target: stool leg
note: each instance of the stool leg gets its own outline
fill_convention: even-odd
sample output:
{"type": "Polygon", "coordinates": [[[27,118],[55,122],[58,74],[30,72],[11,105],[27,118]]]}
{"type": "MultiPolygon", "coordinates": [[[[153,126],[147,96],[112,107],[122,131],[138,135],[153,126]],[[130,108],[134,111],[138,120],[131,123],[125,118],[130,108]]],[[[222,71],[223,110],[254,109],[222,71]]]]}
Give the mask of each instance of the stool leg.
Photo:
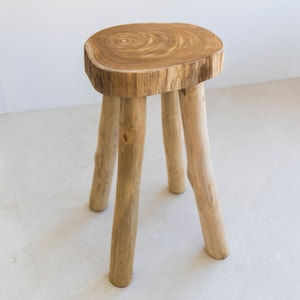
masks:
{"type": "Polygon", "coordinates": [[[188,176],[194,192],[198,208],[202,230],[207,251],[210,256],[217,259],[223,259],[228,255],[228,251],[221,213],[218,201],[211,160],[206,120],[206,111],[204,91],[204,83],[184,89],[179,92],[181,109],[183,121],[185,139],[187,152],[188,166],[188,176]]]}
{"type": "Polygon", "coordinates": [[[119,138],[118,173],[117,187],[113,226],[111,248],[110,273],[109,279],[115,286],[122,287],[128,286],[132,279],[134,250],[137,230],[138,206],[140,183],[143,155],[146,121],[146,98],[121,98],[119,138]]]}
{"type": "Polygon", "coordinates": [[[182,121],[180,113],[180,109],[178,95],[178,91],[172,91],[161,95],[162,107],[162,117],[163,133],[168,175],[168,187],[170,192],[177,194],[184,192],[185,188],[185,180],[183,162],[182,148],[181,144],[182,140],[181,138],[182,128],[182,121]]]}
{"type": "Polygon", "coordinates": [[[118,127],[120,103],[119,98],[107,96],[104,95],[103,98],[101,115],[98,133],[98,143],[95,158],[95,163],[93,179],[90,197],[90,208],[94,211],[103,211],[107,206],[110,190],[113,172],[116,159],[118,136],[118,127]]]}

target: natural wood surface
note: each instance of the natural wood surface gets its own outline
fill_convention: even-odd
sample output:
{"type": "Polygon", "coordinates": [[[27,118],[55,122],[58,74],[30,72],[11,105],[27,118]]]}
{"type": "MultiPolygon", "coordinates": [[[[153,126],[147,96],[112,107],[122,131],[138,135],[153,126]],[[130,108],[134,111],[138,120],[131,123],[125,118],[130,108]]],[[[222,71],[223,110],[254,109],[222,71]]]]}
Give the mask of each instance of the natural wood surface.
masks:
{"type": "Polygon", "coordinates": [[[140,97],[182,89],[191,86],[215,76],[221,72],[223,63],[223,45],[221,40],[211,32],[203,28],[194,25],[177,23],[144,23],[124,25],[108,28],[98,32],[89,38],[85,44],[85,70],[95,89],[103,94],[124,97],[140,97]]]}
{"type": "Polygon", "coordinates": [[[118,175],[111,248],[110,272],[109,279],[115,286],[124,287],[131,282],[133,274],[133,264],[138,215],[138,205],[145,134],[146,114],[146,95],[162,94],[162,117],[164,141],[168,174],[168,187],[172,193],[182,193],[185,188],[181,142],[182,118],[188,163],[188,177],[193,189],[196,200],[207,253],[217,259],[225,258],[228,253],[223,223],[214,180],[207,130],[203,81],[218,75],[223,69],[223,45],[221,40],[211,32],[195,25],[176,23],[171,24],[149,23],[124,25],[104,29],[90,37],[85,44],[85,70],[95,89],[104,95],[99,131],[99,140],[95,158],[95,168],[89,206],[96,211],[106,209],[118,144],[118,175]]]}
{"type": "Polygon", "coordinates": [[[163,134],[166,157],[168,176],[168,188],[170,192],[177,194],[184,192],[185,188],[185,173],[183,161],[182,146],[182,126],[181,115],[178,96],[178,91],[172,91],[161,95],[162,111],[162,116],[163,134]]]}
{"type": "Polygon", "coordinates": [[[181,109],[184,128],[184,133],[187,153],[188,165],[188,177],[192,186],[196,200],[206,247],[208,254],[214,258],[220,259],[224,258],[228,255],[228,251],[221,212],[218,200],[213,172],[212,162],[211,161],[206,119],[206,109],[204,91],[204,83],[184,89],[179,92],[181,109]]]}
{"type": "Polygon", "coordinates": [[[132,279],[134,250],[137,230],[138,206],[141,173],[145,133],[146,119],[146,98],[121,98],[119,138],[118,169],[117,189],[114,216],[112,239],[111,247],[110,280],[115,286],[124,287],[128,285],[132,279]]]}
{"type": "Polygon", "coordinates": [[[120,103],[120,99],[116,97],[104,96],[103,97],[101,115],[98,133],[98,143],[95,158],[95,163],[93,179],[90,197],[90,208],[94,211],[103,211],[107,206],[109,197],[112,178],[116,157],[118,141],[119,117],[120,103]]]}

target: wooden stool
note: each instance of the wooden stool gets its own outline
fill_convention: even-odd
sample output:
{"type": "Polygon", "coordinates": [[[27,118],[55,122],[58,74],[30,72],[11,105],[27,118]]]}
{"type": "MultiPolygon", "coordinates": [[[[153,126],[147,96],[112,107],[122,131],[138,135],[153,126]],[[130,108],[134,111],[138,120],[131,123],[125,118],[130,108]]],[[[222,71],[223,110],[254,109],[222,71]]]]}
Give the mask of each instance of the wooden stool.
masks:
{"type": "Polygon", "coordinates": [[[207,131],[205,102],[203,81],[218,75],[222,71],[223,51],[222,41],[214,34],[203,28],[186,24],[164,24],[150,23],[117,26],[100,31],[90,37],[85,44],[85,70],[94,88],[103,94],[102,111],[100,120],[98,145],[95,157],[95,167],[90,199],[90,208],[95,211],[103,211],[107,206],[118,145],[118,176],[111,247],[110,280],[115,286],[126,287],[132,279],[134,250],[137,230],[138,206],[146,120],[146,96],[161,93],[164,142],[167,164],[169,190],[174,193],[181,193],[185,190],[184,172],[181,148],[181,119],[182,117],[188,164],[188,177],[193,189],[197,204],[207,253],[215,259],[224,259],[228,254],[222,219],[215,186],[207,131]]]}

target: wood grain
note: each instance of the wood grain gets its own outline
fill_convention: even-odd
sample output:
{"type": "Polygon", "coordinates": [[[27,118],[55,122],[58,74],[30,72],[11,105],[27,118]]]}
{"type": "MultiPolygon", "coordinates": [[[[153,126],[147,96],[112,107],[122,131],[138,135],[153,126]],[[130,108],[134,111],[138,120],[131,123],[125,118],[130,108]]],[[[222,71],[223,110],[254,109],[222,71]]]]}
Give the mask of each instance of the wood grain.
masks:
{"type": "Polygon", "coordinates": [[[107,207],[111,186],[112,177],[116,159],[118,140],[119,119],[120,99],[116,97],[104,96],[103,97],[101,115],[98,133],[98,143],[95,158],[94,172],[91,191],[90,194],[90,208],[94,211],[102,211],[107,207]]]}
{"type": "Polygon", "coordinates": [[[168,176],[168,188],[170,192],[177,194],[184,192],[185,188],[185,173],[183,160],[182,147],[182,126],[181,115],[178,96],[178,91],[172,91],[161,95],[162,111],[162,119],[163,131],[164,145],[166,157],[168,176]]]}
{"type": "Polygon", "coordinates": [[[228,255],[228,251],[221,212],[216,189],[210,153],[210,149],[208,137],[206,117],[206,109],[204,91],[204,83],[190,87],[179,92],[181,109],[183,121],[188,163],[188,177],[192,186],[197,204],[203,234],[207,252],[212,257],[218,259],[223,259],[228,255]]]}
{"type": "Polygon", "coordinates": [[[162,117],[164,140],[168,173],[168,187],[172,193],[182,193],[185,187],[181,143],[181,119],[182,117],[188,164],[188,177],[193,189],[196,200],[206,248],[209,255],[217,259],[226,258],[228,252],[221,213],[216,190],[210,154],[206,120],[204,89],[203,81],[218,75],[223,69],[223,45],[221,40],[211,32],[198,26],[178,23],[146,23],[115,26],[98,32],[89,38],[85,44],[85,70],[94,88],[104,94],[102,111],[99,129],[99,141],[95,159],[95,168],[90,200],[90,208],[96,211],[103,210],[107,205],[113,169],[118,145],[118,171],[117,188],[112,235],[110,269],[109,279],[115,286],[124,287],[132,281],[135,243],[137,230],[138,206],[146,122],[146,95],[162,94],[162,117]]]}
{"type": "Polygon", "coordinates": [[[223,64],[223,43],[218,37],[208,30],[194,25],[178,23],[144,23],[124,25],[108,28],[98,32],[89,38],[85,44],[85,70],[95,89],[103,94],[124,97],[141,97],[182,89],[213,77],[221,72],[223,64]]]}
{"type": "Polygon", "coordinates": [[[146,98],[121,98],[119,138],[118,171],[117,189],[115,206],[112,238],[111,247],[110,280],[115,286],[124,287],[128,285],[132,279],[134,250],[137,230],[138,206],[139,195],[145,133],[146,119],[146,98]]]}

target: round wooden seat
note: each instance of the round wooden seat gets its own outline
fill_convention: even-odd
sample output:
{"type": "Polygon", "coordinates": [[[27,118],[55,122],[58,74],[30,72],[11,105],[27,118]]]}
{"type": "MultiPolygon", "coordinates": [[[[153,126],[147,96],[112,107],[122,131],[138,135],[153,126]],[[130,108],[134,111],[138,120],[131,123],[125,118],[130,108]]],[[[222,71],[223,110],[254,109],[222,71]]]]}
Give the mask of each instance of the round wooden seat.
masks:
{"type": "Polygon", "coordinates": [[[194,85],[218,75],[222,71],[223,51],[223,42],[211,32],[203,28],[188,24],[175,23],[169,24],[149,23],[147,24],[134,24],[117,26],[102,30],[91,36],[85,44],[85,60],[86,72],[96,90],[106,95],[125,97],[141,97],[185,88],[194,85]]]}
{"type": "Polygon", "coordinates": [[[133,262],[138,216],[138,206],[146,123],[146,95],[161,94],[162,112],[162,123],[168,178],[168,190],[177,194],[185,191],[185,171],[182,154],[182,123],[185,141],[188,165],[187,169],[188,177],[193,189],[198,209],[203,236],[207,253],[214,258],[221,259],[228,255],[228,251],[213,173],[206,122],[206,112],[203,81],[217,75],[222,71],[223,51],[222,41],[210,31],[197,26],[186,24],[165,24],[150,23],[123,25],[105,29],[91,36],[85,44],[85,70],[94,88],[103,94],[102,108],[99,129],[98,144],[95,156],[95,164],[93,180],[90,196],[90,208],[95,211],[102,211],[107,207],[114,166],[118,152],[118,174],[111,247],[110,273],[109,280],[118,287],[125,287],[131,282],[133,273],[133,262]]]}

